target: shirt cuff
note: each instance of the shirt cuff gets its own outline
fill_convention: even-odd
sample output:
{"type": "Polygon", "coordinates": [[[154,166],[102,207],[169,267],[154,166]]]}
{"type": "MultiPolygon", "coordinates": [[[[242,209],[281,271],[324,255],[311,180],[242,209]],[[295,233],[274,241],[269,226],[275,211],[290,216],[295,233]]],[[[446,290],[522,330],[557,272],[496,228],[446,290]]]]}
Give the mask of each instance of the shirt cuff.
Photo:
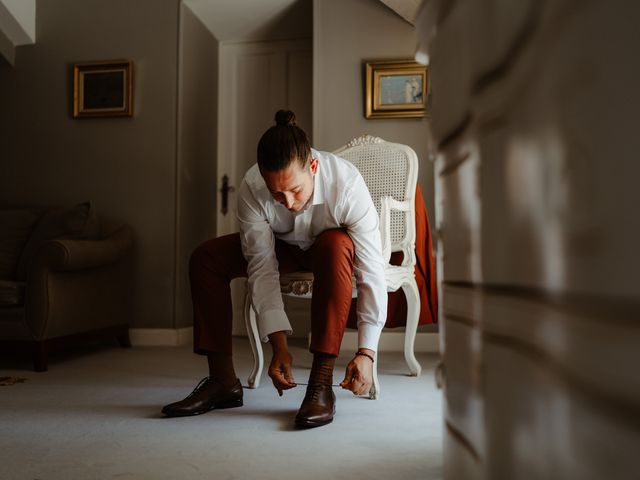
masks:
{"type": "Polygon", "coordinates": [[[358,326],[358,348],[370,349],[377,353],[379,340],[381,334],[382,328],[374,325],[364,323],[358,326]]]}
{"type": "Polygon", "coordinates": [[[285,331],[288,335],[292,335],[292,327],[284,310],[276,309],[268,310],[259,315],[257,320],[259,333],[261,340],[265,343],[269,341],[268,335],[275,332],[281,331],[285,331]]]}

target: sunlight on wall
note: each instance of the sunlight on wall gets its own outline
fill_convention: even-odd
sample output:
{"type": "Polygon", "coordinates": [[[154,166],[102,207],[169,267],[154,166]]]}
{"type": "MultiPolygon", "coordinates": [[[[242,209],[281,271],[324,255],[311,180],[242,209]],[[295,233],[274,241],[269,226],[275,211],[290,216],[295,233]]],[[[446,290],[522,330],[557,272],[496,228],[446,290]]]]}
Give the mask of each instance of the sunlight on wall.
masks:
{"type": "MultiPolygon", "coordinates": [[[[566,274],[563,217],[567,212],[568,186],[564,172],[565,166],[564,152],[561,141],[550,127],[544,132],[539,132],[530,139],[515,135],[507,147],[505,169],[507,201],[510,206],[513,224],[512,228],[517,229],[517,237],[531,237],[532,252],[522,251],[521,262],[526,264],[539,263],[540,279],[531,279],[551,290],[559,290],[566,286],[566,274]]],[[[524,271],[537,271],[535,268],[524,271]]]]}

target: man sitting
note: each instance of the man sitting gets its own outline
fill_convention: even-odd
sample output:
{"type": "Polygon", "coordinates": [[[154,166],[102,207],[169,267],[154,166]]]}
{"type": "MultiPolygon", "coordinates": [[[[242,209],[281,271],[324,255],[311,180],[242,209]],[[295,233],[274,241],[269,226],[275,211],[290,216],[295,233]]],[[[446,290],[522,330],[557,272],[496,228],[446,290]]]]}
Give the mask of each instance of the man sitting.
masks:
{"type": "Polygon", "coordinates": [[[242,406],[242,387],[235,373],[232,360],[232,311],[230,281],[238,277],[248,277],[248,284],[261,338],[271,343],[273,355],[268,372],[278,393],[296,386],[292,371],[292,356],[288,350],[287,336],[292,333],[280,292],[279,275],[303,269],[313,270],[314,282],[311,310],[313,364],[305,397],[295,419],[297,428],[315,427],[331,423],[335,413],[335,396],[332,389],[334,364],[339,352],[352,301],[352,275],[356,278],[357,300],[358,350],[347,366],[344,379],[340,385],[360,396],[371,389],[374,357],[387,311],[387,295],[377,213],[366,185],[357,168],[347,161],[334,155],[312,149],[304,131],[296,126],[294,112],[281,110],[275,116],[276,124],[264,133],[258,144],[257,163],[246,173],[240,188],[238,202],[239,233],[208,240],[195,249],[190,262],[191,287],[194,311],[194,352],[208,357],[209,374],[185,400],[165,406],[161,411],[169,417],[201,414],[213,409],[242,406]]]}

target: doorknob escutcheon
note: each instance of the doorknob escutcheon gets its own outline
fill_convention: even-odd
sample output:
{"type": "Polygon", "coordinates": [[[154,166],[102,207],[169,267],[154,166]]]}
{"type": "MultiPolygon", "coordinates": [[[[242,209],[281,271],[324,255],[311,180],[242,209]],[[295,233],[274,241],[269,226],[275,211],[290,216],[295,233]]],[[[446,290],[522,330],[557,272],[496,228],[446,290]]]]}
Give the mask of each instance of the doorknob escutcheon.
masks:
{"type": "Polygon", "coordinates": [[[227,174],[224,174],[222,178],[222,186],[219,191],[221,192],[221,214],[226,215],[228,211],[228,197],[230,193],[235,191],[234,187],[229,185],[229,178],[227,174]]]}

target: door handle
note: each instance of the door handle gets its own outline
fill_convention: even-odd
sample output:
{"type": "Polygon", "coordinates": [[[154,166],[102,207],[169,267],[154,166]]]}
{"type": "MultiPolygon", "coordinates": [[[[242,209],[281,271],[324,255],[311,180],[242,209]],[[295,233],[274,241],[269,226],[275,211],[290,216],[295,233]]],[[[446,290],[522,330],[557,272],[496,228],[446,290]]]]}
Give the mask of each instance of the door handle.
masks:
{"type": "Polygon", "coordinates": [[[222,186],[219,191],[221,192],[221,214],[226,215],[228,211],[228,199],[229,193],[234,192],[234,187],[229,185],[229,178],[227,174],[224,174],[222,178],[222,186]]]}

